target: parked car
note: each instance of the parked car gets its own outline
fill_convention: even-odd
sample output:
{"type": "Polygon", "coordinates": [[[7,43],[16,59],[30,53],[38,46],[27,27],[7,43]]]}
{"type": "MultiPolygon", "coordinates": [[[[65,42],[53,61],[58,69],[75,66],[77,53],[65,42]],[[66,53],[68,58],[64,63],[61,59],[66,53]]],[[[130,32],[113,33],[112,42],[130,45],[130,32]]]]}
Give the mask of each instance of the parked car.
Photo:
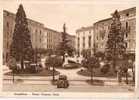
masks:
{"type": "Polygon", "coordinates": [[[65,75],[59,75],[59,79],[57,81],[57,88],[68,88],[69,87],[69,83],[67,79],[67,76],[65,75]]]}

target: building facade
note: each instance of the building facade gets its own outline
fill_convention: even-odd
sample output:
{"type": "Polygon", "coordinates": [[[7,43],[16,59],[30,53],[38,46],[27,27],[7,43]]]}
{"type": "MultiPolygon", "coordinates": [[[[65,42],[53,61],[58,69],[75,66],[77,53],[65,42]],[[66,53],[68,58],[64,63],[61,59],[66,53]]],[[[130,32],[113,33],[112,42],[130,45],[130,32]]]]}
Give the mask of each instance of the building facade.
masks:
{"type": "MultiPolygon", "coordinates": [[[[14,31],[15,21],[15,17],[16,17],[14,13],[9,12],[5,10],[3,12],[3,63],[6,63],[8,59],[10,51],[10,46],[12,42],[13,33],[14,31]]],[[[43,30],[44,25],[43,24],[36,21],[30,20],[32,19],[27,19],[28,23],[29,30],[31,35],[31,39],[32,45],[34,49],[37,48],[42,48],[42,44],[43,30]]]]}
{"type": "MultiPolygon", "coordinates": [[[[27,18],[29,31],[30,31],[32,45],[33,47],[33,49],[51,49],[55,50],[59,44],[62,40],[62,36],[61,32],[59,32],[55,30],[45,27],[44,24],[41,23],[27,18]]],[[[14,32],[15,20],[16,16],[15,14],[5,10],[3,12],[3,64],[6,64],[7,63],[10,52],[10,46],[12,42],[13,32],[14,32]]],[[[75,40],[74,36],[72,36],[68,34],[68,37],[70,41],[71,39],[70,44],[75,45],[75,40]]]]}
{"type": "Polygon", "coordinates": [[[43,45],[44,49],[50,49],[55,50],[59,44],[62,40],[62,36],[61,32],[59,32],[49,28],[44,28],[44,35],[42,39],[43,39],[43,45]]]}
{"type": "Polygon", "coordinates": [[[76,35],[75,39],[76,47],[76,51],[78,55],[78,56],[82,55],[83,50],[90,50],[91,52],[92,53],[93,53],[94,39],[94,29],[93,31],[94,27],[92,26],[88,26],[90,27],[83,27],[79,29],[76,30],[76,35]]]}
{"type": "MultiPolygon", "coordinates": [[[[125,10],[119,11],[121,24],[122,30],[126,33],[124,39],[125,37],[126,45],[127,43],[126,52],[129,53],[135,53],[136,35],[136,8],[134,7],[135,8],[130,8],[125,10]]],[[[101,20],[95,23],[94,22],[94,26],[95,40],[97,52],[98,51],[104,52],[106,47],[107,39],[108,41],[108,36],[110,28],[112,22],[112,18],[106,18],[108,19],[101,20]]]]}
{"type": "Polygon", "coordinates": [[[126,30],[127,34],[125,36],[125,40],[127,44],[127,50],[125,50],[129,53],[135,53],[136,41],[136,9],[134,6],[133,8],[127,9],[119,12],[120,14],[120,18],[122,25],[123,29],[126,30]]]}
{"type": "MultiPolygon", "coordinates": [[[[87,34],[90,30],[93,32],[90,32],[92,37],[91,39],[95,39],[90,41],[92,41],[91,44],[91,48],[92,50],[93,46],[96,46],[94,47],[96,52],[105,52],[107,40],[108,40],[108,36],[110,28],[112,22],[112,18],[108,18],[106,19],[105,19],[98,21],[97,22],[92,25],[94,26],[90,26],[91,28],[92,29],[88,28],[83,28],[76,30],[76,49],[79,53],[80,54],[83,49],[89,49],[89,42],[87,44],[88,39],[87,38],[89,34],[87,34]],[[93,43],[94,45],[92,45],[93,43]]],[[[125,40],[127,44],[126,47],[127,45],[126,52],[129,53],[135,53],[136,37],[136,8],[134,7],[132,8],[127,9],[120,11],[119,10],[121,25],[122,23],[122,28],[125,32],[126,33],[124,39],[125,37],[125,40]]]]}
{"type": "Polygon", "coordinates": [[[104,52],[106,47],[106,44],[108,39],[108,35],[110,28],[112,20],[112,18],[106,18],[108,19],[101,20],[95,23],[94,24],[94,34],[95,48],[97,52],[104,52]]]}

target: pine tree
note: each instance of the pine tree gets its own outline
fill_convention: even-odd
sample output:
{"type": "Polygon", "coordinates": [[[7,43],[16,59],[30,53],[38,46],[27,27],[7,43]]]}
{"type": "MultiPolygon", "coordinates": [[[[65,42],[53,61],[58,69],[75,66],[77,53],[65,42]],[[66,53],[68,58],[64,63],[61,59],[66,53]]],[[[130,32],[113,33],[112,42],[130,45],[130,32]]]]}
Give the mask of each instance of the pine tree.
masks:
{"type": "Polygon", "coordinates": [[[120,16],[117,10],[116,10],[113,15],[112,18],[112,22],[108,36],[108,39],[106,47],[106,53],[107,57],[111,59],[113,62],[113,67],[115,70],[116,62],[117,60],[123,58],[124,53],[125,55],[126,49],[126,42],[124,41],[124,37],[125,33],[126,32],[122,31],[120,19],[120,16]]]}
{"type": "Polygon", "coordinates": [[[28,28],[28,24],[25,12],[23,8],[22,4],[20,4],[16,14],[15,23],[14,31],[12,39],[12,41],[10,49],[10,56],[15,58],[17,60],[15,61],[20,61],[22,70],[24,67],[23,68],[24,62],[24,60],[32,60],[33,54],[32,55],[33,51],[32,46],[30,33],[28,28]]]}
{"type": "Polygon", "coordinates": [[[70,49],[70,47],[68,43],[69,41],[67,37],[66,29],[66,25],[64,23],[63,27],[62,38],[61,44],[60,42],[58,49],[59,54],[63,56],[63,63],[65,59],[65,53],[69,53],[68,52],[70,49]]]}

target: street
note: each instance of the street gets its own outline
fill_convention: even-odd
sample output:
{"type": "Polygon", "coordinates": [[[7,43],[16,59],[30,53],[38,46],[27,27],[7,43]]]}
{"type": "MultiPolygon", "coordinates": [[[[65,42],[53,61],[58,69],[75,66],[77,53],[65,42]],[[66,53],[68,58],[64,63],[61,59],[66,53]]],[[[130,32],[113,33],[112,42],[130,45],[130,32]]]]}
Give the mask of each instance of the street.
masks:
{"type": "MultiPolygon", "coordinates": [[[[116,78],[112,78],[100,77],[94,77],[94,79],[104,80],[104,86],[97,86],[91,85],[86,82],[86,80],[90,79],[90,77],[82,76],[77,74],[77,70],[78,71],[82,68],[78,68],[76,69],[55,69],[58,71],[62,74],[67,75],[70,84],[69,88],[65,89],[58,88],[54,85],[51,84],[52,76],[47,77],[37,76],[15,76],[15,80],[16,80],[13,84],[12,80],[12,76],[8,76],[4,75],[3,87],[3,91],[19,91],[19,92],[23,91],[32,92],[30,91],[39,92],[49,92],[53,91],[58,92],[77,92],[129,92],[134,91],[134,86],[128,85],[127,86],[124,82],[121,84],[118,83],[116,78]]],[[[58,76],[58,74],[56,77],[57,80],[58,76]]]]}
{"type": "Polygon", "coordinates": [[[127,86],[126,85],[122,86],[117,86],[119,85],[115,86],[94,86],[86,84],[84,84],[84,82],[77,83],[79,82],[76,81],[72,81],[69,87],[70,88],[63,89],[65,88],[60,88],[60,89],[55,86],[50,84],[50,82],[49,82],[46,84],[4,84],[3,91],[19,92],[33,92],[31,91],[36,92],[133,92],[133,87],[127,86]]]}

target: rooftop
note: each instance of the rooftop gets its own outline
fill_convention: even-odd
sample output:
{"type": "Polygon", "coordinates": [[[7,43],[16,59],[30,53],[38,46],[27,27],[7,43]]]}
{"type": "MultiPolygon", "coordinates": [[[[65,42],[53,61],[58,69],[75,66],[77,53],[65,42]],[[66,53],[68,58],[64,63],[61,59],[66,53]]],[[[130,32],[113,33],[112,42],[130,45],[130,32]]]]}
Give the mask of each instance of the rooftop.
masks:
{"type": "Polygon", "coordinates": [[[81,27],[81,28],[76,30],[76,32],[85,31],[91,29],[93,29],[93,25],[91,26],[85,27],[81,27]]]}
{"type": "Polygon", "coordinates": [[[133,8],[129,8],[124,10],[119,11],[119,13],[127,12],[132,11],[136,11],[136,7],[131,7],[133,8]]]}
{"type": "MultiPolygon", "coordinates": [[[[13,13],[6,10],[3,10],[3,13],[6,13],[14,17],[17,15],[13,13]]],[[[45,25],[37,21],[27,18],[28,20],[28,21],[36,23],[40,25],[45,25]]]]}
{"type": "Polygon", "coordinates": [[[46,27],[43,29],[50,31],[52,31],[56,33],[62,33],[60,32],[59,32],[53,29],[46,27]]]}
{"type": "Polygon", "coordinates": [[[109,21],[113,18],[105,18],[107,19],[100,20],[95,23],[94,24],[94,25],[98,23],[109,21]]]}

